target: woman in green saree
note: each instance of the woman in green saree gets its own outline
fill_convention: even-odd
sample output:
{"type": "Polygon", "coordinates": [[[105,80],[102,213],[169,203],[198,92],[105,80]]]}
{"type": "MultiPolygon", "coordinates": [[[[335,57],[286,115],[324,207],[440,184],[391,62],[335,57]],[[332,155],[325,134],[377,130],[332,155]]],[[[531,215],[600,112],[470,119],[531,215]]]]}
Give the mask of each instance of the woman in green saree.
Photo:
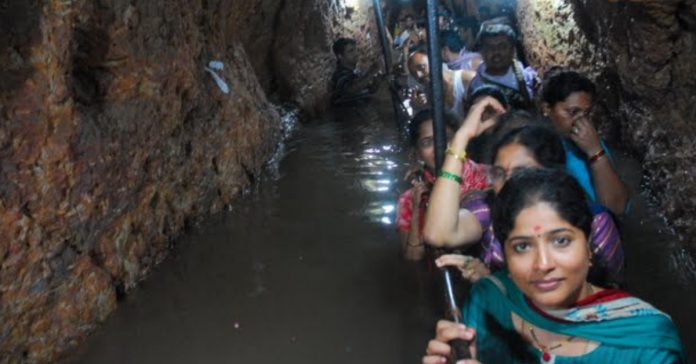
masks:
{"type": "Polygon", "coordinates": [[[446,363],[451,351],[448,341],[459,338],[472,342],[469,347],[475,359],[462,361],[464,363],[685,363],[685,358],[677,330],[669,317],[645,302],[619,289],[605,289],[587,282],[587,274],[592,263],[588,240],[592,217],[582,189],[575,180],[564,172],[541,169],[530,169],[514,173],[500,193],[493,209],[493,224],[496,237],[503,243],[506,269],[479,280],[472,288],[469,300],[463,310],[463,325],[445,321],[438,322],[436,336],[429,344],[422,362],[426,364],[446,363]]]}

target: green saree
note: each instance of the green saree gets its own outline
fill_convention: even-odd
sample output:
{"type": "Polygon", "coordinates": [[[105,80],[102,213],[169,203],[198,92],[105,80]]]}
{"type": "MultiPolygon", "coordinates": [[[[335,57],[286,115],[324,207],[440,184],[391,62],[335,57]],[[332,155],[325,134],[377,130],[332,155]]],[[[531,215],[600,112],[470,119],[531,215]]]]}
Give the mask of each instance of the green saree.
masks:
{"type": "Polygon", "coordinates": [[[631,296],[561,311],[547,312],[543,315],[529,305],[523,294],[510,279],[506,271],[500,271],[476,283],[472,288],[470,298],[463,310],[465,324],[476,329],[477,358],[482,364],[518,363],[685,363],[685,356],[676,328],[669,317],[640,299],[631,296]],[[551,332],[585,339],[600,343],[597,348],[583,355],[575,356],[546,355],[524,340],[515,330],[511,316],[513,312],[528,323],[551,332]]]}

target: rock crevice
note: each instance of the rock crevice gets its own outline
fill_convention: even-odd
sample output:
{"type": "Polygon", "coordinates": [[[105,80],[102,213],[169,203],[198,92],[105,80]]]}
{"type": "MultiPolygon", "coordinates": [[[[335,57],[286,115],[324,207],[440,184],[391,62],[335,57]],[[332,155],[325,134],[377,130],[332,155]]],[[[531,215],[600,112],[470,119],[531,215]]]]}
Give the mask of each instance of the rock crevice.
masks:
{"type": "Polygon", "coordinates": [[[370,9],[364,8],[353,24],[337,26],[333,20],[341,16],[326,1],[304,0],[289,6],[285,2],[271,1],[176,0],[135,2],[127,0],[25,1],[7,1],[0,6],[0,220],[0,362],[49,362],[71,350],[117,307],[117,297],[136,285],[164,257],[172,241],[188,225],[221,210],[251,184],[273,154],[282,133],[278,110],[266,97],[294,102],[307,110],[321,109],[328,92],[328,80],[334,65],[329,43],[344,30],[357,37],[370,9]],[[225,69],[215,71],[230,88],[227,95],[204,68],[212,60],[222,61],[225,69]]]}
{"type": "Polygon", "coordinates": [[[518,2],[521,31],[525,34],[525,47],[533,64],[543,70],[555,64],[576,68],[590,75],[597,82],[600,105],[605,112],[598,121],[610,140],[634,153],[643,163],[646,180],[660,208],[686,244],[696,249],[692,236],[696,231],[696,146],[693,141],[696,136],[696,39],[696,0],[644,0],[622,1],[570,0],[551,2],[524,1],[518,2]]]}

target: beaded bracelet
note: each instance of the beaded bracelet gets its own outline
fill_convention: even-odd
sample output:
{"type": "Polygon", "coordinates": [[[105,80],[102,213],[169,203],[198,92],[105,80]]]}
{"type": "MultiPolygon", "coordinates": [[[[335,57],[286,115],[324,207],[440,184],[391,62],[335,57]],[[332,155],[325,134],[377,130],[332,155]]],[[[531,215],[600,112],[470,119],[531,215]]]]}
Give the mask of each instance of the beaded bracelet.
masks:
{"type": "Polygon", "coordinates": [[[601,149],[601,150],[589,158],[588,163],[591,164],[595,163],[598,160],[604,156],[605,156],[606,153],[604,149],[601,149]]]}
{"type": "Polygon", "coordinates": [[[454,181],[460,184],[462,183],[462,179],[460,176],[450,172],[443,170],[439,172],[438,177],[440,177],[454,181]]]}
{"type": "Polygon", "coordinates": [[[452,155],[456,159],[462,162],[463,162],[466,160],[467,156],[466,150],[459,153],[456,152],[452,149],[448,147],[446,150],[446,154],[452,155]]]}

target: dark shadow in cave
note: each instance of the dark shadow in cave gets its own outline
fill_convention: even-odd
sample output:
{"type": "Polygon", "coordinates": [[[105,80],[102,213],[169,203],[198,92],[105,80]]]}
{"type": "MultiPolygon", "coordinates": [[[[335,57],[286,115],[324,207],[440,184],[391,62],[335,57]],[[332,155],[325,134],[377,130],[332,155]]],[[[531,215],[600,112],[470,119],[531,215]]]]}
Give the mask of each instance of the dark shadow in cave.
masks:
{"type": "Polygon", "coordinates": [[[14,90],[33,74],[34,69],[28,61],[31,47],[40,40],[41,34],[39,25],[42,17],[42,8],[39,0],[0,0],[0,81],[0,94],[14,90]]]}

